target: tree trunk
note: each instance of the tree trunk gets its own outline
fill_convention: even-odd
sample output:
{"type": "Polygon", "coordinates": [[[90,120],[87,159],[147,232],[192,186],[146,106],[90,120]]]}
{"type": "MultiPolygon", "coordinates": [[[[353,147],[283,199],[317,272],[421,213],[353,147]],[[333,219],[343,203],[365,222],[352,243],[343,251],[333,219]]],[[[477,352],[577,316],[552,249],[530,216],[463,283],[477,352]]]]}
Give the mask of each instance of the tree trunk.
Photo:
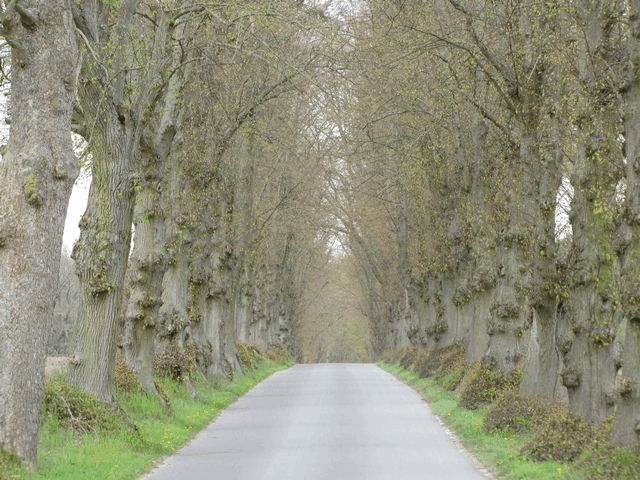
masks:
{"type": "MultiPolygon", "coordinates": [[[[177,182],[179,178],[174,159],[176,152],[172,152],[180,117],[181,109],[177,108],[177,100],[182,82],[180,73],[172,76],[165,95],[162,112],[146,143],[143,153],[141,189],[137,196],[134,213],[135,236],[130,268],[127,273],[129,278],[129,292],[125,314],[126,333],[125,338],[125,357],[145,390],[152,395],[157,395],[153,374],[156,336],[161,324],[159,311],[162,304],[162,289],[163,277],[167,267],[167,235],[166,216],[171,210],[175,186],[163,187],[168,182],[177,182]]],[[[181,52],[175,48],[173,66],[178,69],[182,60],[181,52]]],[[[182,28],[176,34],[176,38],[182,38],[182,28]]]]}
{"type": "Polygon", "coordinates": [[[521,134],[520,151],[516,159],[508,206],[508,222],[503,226],[497,241],[496,256],[498,274],[496,284],[494,301],[491,307],[491,316],[489,320],[488,331],[490,338],[488,353],[499,369],[512,372],[519,365],[525,344],[523,334],[527,327],[532,314],[528,294],[532,286],[532,252],[534,248],[532,230],[535,221],[529,217],[536,211],[533,180],[530,174],[530,166],[533,161],[530,151],[534,144],[530,132],[525,126],[520,126],[525,132],[521,134]]]}
{"type": "Polygon", "coordinates": [[[236,147],[237,151],[237,159],[234,163],[234,167],[238,169],[238,180],[235,185],[236,191],[234,198],[234,223],[233,228],[234,238],[240,259],[235,266],[233,276],[233,301],[237,340],[244,342],[249,341],[249,331],[252,320],[251,315],[253,310],[250,295],[252,278],[258,247],[256,240],[254,189],[256,156],[259,154],[251,133],[240,131],[237,135],[236,147]]]}
{"type": "Polygon", "coordinates": [[[625,222],[620,240],[623,250],[621,257],[622,308],[626,324],[626,331],[624,335],[624,348],[621,368],[618,374],[617,383],[619,387],[631,387],[618,389],[618,393],[625,392],[618,405],[612,431],[612,442],[640,449],[640,77],[638,73],[640,66],[640,0],[631,0],[630,7],[631,35],[628,46],[629,63],[628,68],[628,85],[624,94],[625,108],[624,129],[626,161],[625,172],[627,184],[625,222]]]}
{"type": "Polygon", "coordinates": [[[162,275],[165,269],[164,240],[164,216],[159,207],[160,185],[161,179],[157,156],[148,148],[144,153],[142,188],[137,197],[134,212],[135,238],[127,273],[128,281],[128,298],[125,309],[125,337],[124,346],[125,358],[146,392],[153,395],[157,394],[153,378],[154,347],[159,308],[161,304],[162,275]]]}
{"type": "Polygon", "coordinates": [[[562,181],[561,170],[562,158],[559,135],[560,127],[556,119],[552,119],[551,133],[545,133],[544,125],[538,126],[538,142],[544,145],[538,149],[532,142],[527,156],[530,174],[530,178],[534,178],[533,172],[539,171],[537,179],[531,182],[535,185],[531,194],[533,202],[528,214],[534,216],[530,227],[532,232],[530,254],[532,265],[531,293],[524,300],[531,302],[530,321],[524,328],[531,328],[527,332],[524,361],[520,391],[525,395],[551,402],[564,399],[566,393],[559,383],[559,374],[562,364],[562,360],[557,344],[557,328],[559,304],[557,296],[557,271],[556,267],[558,255],[555,233],[557,193],[562,181]],[[536,166],[537,161],[541,167],[536,166]]]}
{"type": "MultiPolygon", "coordinates": [[[[612,355],[613,341],[618,320],[615,310],[617,284],[614,249],[612,245],[613,219],[610,203],[615,194],[616,180],[611,174],[611,169],[602,172],[602,158],[606,158],[607,152],[593,145],[580,153],[580,158],[576,159],[576,170],[572,178],[574,190],[570,216],[573,233],[571,258],[575,259],[571,269],[566,315],[572,330],[562,339],[565,371],[580,376],[579,385],[568,385],[569,400],[572,410],[587,420],[601,422],[613,413],[613,385],[616,373],[612,355]]],[[[587,132],[589,136],[596,137],[596,132],[587,132]]]]}
{"type": "Polygon", "coordinates": [[[19,6],[37,16],[34,24],[12,12],[4,23],[6,37],[12,47],[11,88],[10,106],[11,128],[5,155],[0,162],[0,447],[12,452],[31,467],[35,467],[46,352],[47,324],[53,313],[58,277],[63,230],[69,196],[78,171],[70,137],[72,104],[75,93],[78,56],[69,2],[65,0],[22,0],[19,6]]]}
{"type": "Polygon", "coordinates": [[[113,376],[117,343],[118,317],[121,307],[124,282],[131,243],[131,229],[135,196],[134,174],[138,152],[136,148],[130,148],[138,142],[133,131],[119,121],[117,113],[114,106],[111,111],[103,112],[104,118],[97,121],[100,132],[93,137],[93,169],[87,209],[81,221],[81,235],[74,249],[73,257],[76,262],[82,293],[75,354],[70,365],[69,382],[104,403],[116,403],[113,387],[113,376]]]}

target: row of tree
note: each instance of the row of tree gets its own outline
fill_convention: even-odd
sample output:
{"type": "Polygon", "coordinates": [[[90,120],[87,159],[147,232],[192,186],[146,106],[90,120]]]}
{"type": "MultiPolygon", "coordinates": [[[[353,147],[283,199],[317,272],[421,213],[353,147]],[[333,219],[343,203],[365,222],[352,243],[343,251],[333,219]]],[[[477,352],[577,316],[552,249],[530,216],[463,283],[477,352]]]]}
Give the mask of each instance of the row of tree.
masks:
{"type": "Polygon", "coordinates": [[[80,286],[78,322],[68,381],[103,402],[114,405],[113,369],[119,349],[148,394],[157,394],[153,379],[154,356],[168,347],[196,351],[199,370],[210,379],[237,370],[236,340],[267,347],[270,342],[288,342],[312,259],[325,250],[331,228],[322,206],[323,144],[328,125],[319,108],[329,73],[335,69],[335,60],[316,47],[320,41],[332,41],[337,25],[314,6],[290,1],[227,2],[162,0],[10,0],[2,3],[0,32],[10,52],[3,66],[10,79],[9,115],[10,133],[0,165],[0,447],[35,465],[46,353],[47,323],[53,316],[65,215],[72,188],[83,163],[92,175],[88,205],[80,223],[81,233],[72,253],[80,286]],[[72,132],[85,140],[82,152],[74,151],[72,132]]]}
{"type": "Polygon", "coordinates": [[[593,423],[613,418],[613,440],[620,444],[640,447],[640,2],[612,0],[426,0],[422,1],[370,0],[348,24],[355,40],[344,94],[336,98],[333,110],[341,145],[341,166],[335,170],[330,187],[343,241],[358,263],[377,350],[411,344],[426,348],[461,342],[470,361],[479,360],[507,372],[522,368],[522,393],[550,401],[566,399],[572,410],[593,423]]]}
{"type": "Polygon", "coordinates": [[[303,358],[310,361],[363,359],[387,349],[409,344],[429,348],[461,342],[470,361],[481,360],[507,373],[522,368],[521,393],[551,401],[564,399],[577,414],[594,423],[613,418],[613,441],[638,447],[640,440],[640,0],[378,0],[343,2],[324,10],[303,1],[10,0],[2,2],[1,31],[12,58],[2,58],[10,77],[10,133],[0,168],[0,446],[34,464],[48,321],[53,313],[65,211],[80,166],[70,132],[87,141],[80,155],[92,174],[89,202],[73,254],[80,287],[77,337],[68,380],[105,403],[114,403],[113,370],[118,348],[149,394],[154,394],[153,356],[171,345],[197,352],[199,370],[210,378],[236,370],[235,340],[261,344],[299,336],[303,358]]]}

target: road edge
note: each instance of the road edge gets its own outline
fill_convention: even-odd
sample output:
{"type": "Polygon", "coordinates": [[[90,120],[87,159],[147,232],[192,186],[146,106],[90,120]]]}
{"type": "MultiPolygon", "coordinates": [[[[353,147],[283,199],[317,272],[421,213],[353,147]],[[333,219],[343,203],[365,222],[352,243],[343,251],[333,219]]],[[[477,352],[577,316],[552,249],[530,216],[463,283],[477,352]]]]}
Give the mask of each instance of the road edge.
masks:
{"type": "Polygon", "coordinates": [[[385,362],[377,362],[376,366],[385,373],[409,387],[418,394],[436,420],[443,429],[447,435],[458,449],[469,458],[474,467],[478,470],[479,473],[485,476],[487,480],[500,480],[501,477],[488,465],[487,465],[479,459],[473,450],[473,446],[466,442],[450,428],[440,415],[436,414],[431,407],[431,403],[421,390],[401,377],[386,368],[385,362]]]}

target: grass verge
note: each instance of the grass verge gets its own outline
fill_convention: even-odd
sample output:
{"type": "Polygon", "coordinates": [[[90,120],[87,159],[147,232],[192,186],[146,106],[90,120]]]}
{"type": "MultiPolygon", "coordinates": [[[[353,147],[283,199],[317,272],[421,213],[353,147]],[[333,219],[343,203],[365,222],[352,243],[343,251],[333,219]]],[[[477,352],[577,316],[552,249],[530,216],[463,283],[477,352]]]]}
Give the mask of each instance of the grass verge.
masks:
{"type": "Polygon", "coordinates": [[[263,360],[247,373],[238,376],[231,382],[221,382],[215,383],[199,380],[194,383],[197,393],[195,400],[185,382],[164,378],[157,381],[172,406],[168,412],[159,399],[145,394],[138,390],[130,392],[118,391],[120,405],[137,427],[138,432],[127,429],[112,430],[101,428],[91,431],[75,431],[60,423],[54,415],[44,414],[41,430],[37,472],[26,474],[9,461],[0,459],[0,480],[122,480],[135,479],[148,470],[160,459],[176,451],[207,425],[226,407],[274,372],[288,368],[293,364],[289,360],[277,361],[263,360]]]}
{"type": "Polygon", "coordinates": [[[587,450],[574,462],[541,461],[537,463],[522,452],[531,441],[533,435],[529,432],[502,430],[487,431],[483,426],[489,409],[486,407],[470,410],[461,406],[459,392],[447,390],[433,378],[424,378],[396,363],[379,362],[382,368],[417,389],[430,404],[432,410],[457,436],[468,450],[490,470],[498,478],[512,480],[544,479],[549,480],[602,480],[606,479],[629,480],[640,478],[640,457],[624,450],[605,447],[587,450]]]}

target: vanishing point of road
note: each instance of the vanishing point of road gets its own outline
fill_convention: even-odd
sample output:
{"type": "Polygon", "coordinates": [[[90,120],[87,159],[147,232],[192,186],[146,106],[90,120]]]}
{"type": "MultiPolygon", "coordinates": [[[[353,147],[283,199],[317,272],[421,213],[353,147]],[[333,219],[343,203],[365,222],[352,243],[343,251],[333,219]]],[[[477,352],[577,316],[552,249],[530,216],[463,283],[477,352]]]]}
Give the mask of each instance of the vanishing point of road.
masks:
{"type": "Polygon", "coordinates": [[[468,455],[460,449],[430,411],[428,406],[415,391],[375,365],[365,364],[313,364],[296,366],[274,374],[228,408],[205,430],[196,436],[193,441],[146,476],[145,480],[452,480],[477,480],[487,478],[476,468],[468,455]]]}

